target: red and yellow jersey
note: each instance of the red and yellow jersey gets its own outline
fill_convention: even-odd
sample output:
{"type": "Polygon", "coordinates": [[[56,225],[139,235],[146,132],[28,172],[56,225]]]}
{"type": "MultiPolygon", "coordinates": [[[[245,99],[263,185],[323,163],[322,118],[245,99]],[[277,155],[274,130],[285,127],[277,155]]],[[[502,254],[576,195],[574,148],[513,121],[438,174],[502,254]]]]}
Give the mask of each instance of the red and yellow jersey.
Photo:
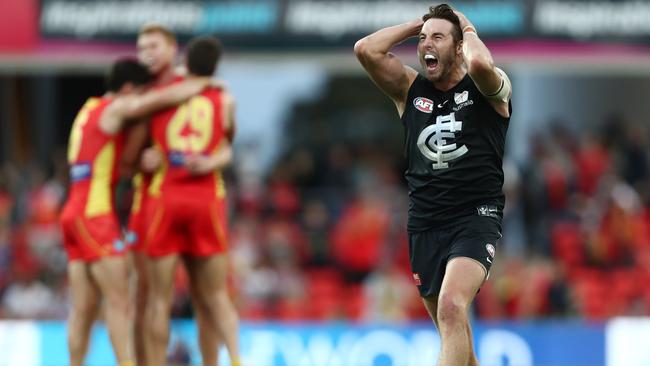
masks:
{"type": "Polygon", "coordinates": [[[226,139],[223,123],[223,108],[222,103],[223,91],[219,89],[207,89],[202,93],[193,97],[182,105],[156,113],[152,118],[150,131],[154,146],[159,149],[164,156],[162,167],[155,173],[149,187],[149,194],[153,197],[157,197],[164,193],[187,195],[187,188],[193,189],[191,195],[198,195],[197,198],[225,198],[225,189],[222,177],[220,172],[200,176],[190,174],[188,170],[184,167],[185,157],[189,155],[209,155],[214,153],[226,139]]]}
{"type": "Polygon", "coordinates": [[[71,186],[67,206],[67,210],[73,209],[79,215],[89,218],[114,213],[113,193],[118,176],[117,167],[124,139],[123,134],[109,135],[102,131],[99,124],[102,113],[113,99],[107,98],[90,98],[80,110],[73,124],[69,139],[67,159],[70,167],[70,176],[71,186]]]}

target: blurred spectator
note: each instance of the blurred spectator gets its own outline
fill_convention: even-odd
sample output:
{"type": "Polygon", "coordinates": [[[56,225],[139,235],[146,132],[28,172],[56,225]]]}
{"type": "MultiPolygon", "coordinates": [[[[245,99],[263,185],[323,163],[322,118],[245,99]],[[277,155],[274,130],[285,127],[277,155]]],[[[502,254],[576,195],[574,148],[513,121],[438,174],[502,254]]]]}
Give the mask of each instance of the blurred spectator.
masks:
{"type": "Polygon", "coordinates": [[[391,258],[386,258],[379,263],[377,267],[363,282],[363,293],[365,300],[365,305],[363,311],[363,319],[367,321],[376,322],[403,322],[408,320],[410,315],[409,308],[416,306],[421,306],[419,296],[417,290],[413,285],[412,279],[405,274],[399,267],[394,264],[391,258]]]}
{"type": "Polygon", "coordinates": [[[359,282],[371,271],[373,270],[378,262],[389,228],[389,215],[385,202],[374,195],[373,192],[365,191],[345,209],[335,226],[332,233],[332,255],[335,262],[344,272],[346,278],[351,282],[359,282]]]}
{"type": "Polygon", "coordinates": [[[38,280],[38,269],[35,263],[23,261],[24,262],[14,262],[13,267],[14,281],[7,288],[4,293],[1,304],[3,308],[1,312],[3,317],[22,319],[44,319],[51,318],[53,314],[54,299],[54,295],[51,289],[38,280]]]}

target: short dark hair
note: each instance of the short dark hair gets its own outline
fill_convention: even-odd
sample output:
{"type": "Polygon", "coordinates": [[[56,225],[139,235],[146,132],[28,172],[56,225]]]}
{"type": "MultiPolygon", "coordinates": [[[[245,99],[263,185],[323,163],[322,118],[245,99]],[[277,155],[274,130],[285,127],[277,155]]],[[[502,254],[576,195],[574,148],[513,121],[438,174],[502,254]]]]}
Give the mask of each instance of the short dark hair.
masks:
{"type": "Polygon", "coordinates": [[[132,83],[137,86],[141,86],[146,84],[153,80],[153,76],[151,75],[146,67],[134,59],[130,58],[123,58],[125,59],[120,59],[114,62],[106,78],[106,87],[108,91],[117,92],[127,83],[132,83]]]}
{"type": "Polygon", "coordinates": [[[425,22],[430,19],[443,19],[451,22],[453,26],[452,31],[452,37],[456,43],[463,39],[462,35],[462,31],[460,27],[460,21],[458,17],[454,12],[453,8],[447,4],[442,3],[436,6],[431,6],[428,13],[422,16],[422,20],[425,22]]]}
{"type": "Polygon", "coordinates": [[[210,76],[214,74],[222,53],[222,46],[220,42],[216,37],[206,36],[201,36],[192,39],[188,44],[186,53],[188,70],[192,75],[201,76],[210,76]]]}

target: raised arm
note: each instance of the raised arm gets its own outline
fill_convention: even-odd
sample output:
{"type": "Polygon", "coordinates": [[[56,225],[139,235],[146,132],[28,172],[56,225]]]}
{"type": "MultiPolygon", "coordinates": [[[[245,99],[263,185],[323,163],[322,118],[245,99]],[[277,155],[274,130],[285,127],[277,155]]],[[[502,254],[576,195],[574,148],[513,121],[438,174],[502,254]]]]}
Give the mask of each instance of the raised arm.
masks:
{"type": "Polygon", "coordinates": [[[150,114],[155,111],[179,104],[200,93],[207,87],[211,85],[211,78],[207,77],[197,77],[188,79],[164,88],[153,90],[140,95],[134,94],[119,96],[107,107],[100,120],[100,126],[104,132],[111,134],[117,133],[123,126],[126,120],[142,117],[150,114]]]}
{"type": "Polygon", "coordinates": [[[509,117],[509,108],[508,106],[511,95],[511,84],[506,74],[500,69],[495,67],[493,59],[489,50],[479,37],[476,29],[466,16],[458,11],[454,11],[460,20],[460,24],[463,34],[463,44],[462,49],[465,62],[467,66],[468,73],[477,87],[487,98],[498,113],[505,117],[509,117]]]}
{"type": "Polygon", "coordinates": [[[354,53],[375,84],[394,101],[401,117],[404,110],[409,87],[417,76],[417,71],[410,67],[403,64],[390,50],[407,39],[418,35],[422,27],[423,22],[420,18],[403,24],[384,28],[357,41],[354,47],[354,53]]]}

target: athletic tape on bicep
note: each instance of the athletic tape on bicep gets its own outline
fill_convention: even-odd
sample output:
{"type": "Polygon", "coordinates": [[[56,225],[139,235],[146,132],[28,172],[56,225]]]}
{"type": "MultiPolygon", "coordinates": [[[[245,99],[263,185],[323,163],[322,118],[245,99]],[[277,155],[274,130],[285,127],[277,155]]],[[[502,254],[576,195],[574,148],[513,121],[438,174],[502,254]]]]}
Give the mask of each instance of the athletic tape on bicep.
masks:
{"type": "Polygon", "coordinates": [[[501,77],[501,84],[499,89],[495,93],[488,95],[484,95],[489,99],[495,99],[503,102],[508,103],[511,93],[511,83],[507,75],[504,71],[497,67],[495,67],[496,71],[498,72],[501,77]]]}

